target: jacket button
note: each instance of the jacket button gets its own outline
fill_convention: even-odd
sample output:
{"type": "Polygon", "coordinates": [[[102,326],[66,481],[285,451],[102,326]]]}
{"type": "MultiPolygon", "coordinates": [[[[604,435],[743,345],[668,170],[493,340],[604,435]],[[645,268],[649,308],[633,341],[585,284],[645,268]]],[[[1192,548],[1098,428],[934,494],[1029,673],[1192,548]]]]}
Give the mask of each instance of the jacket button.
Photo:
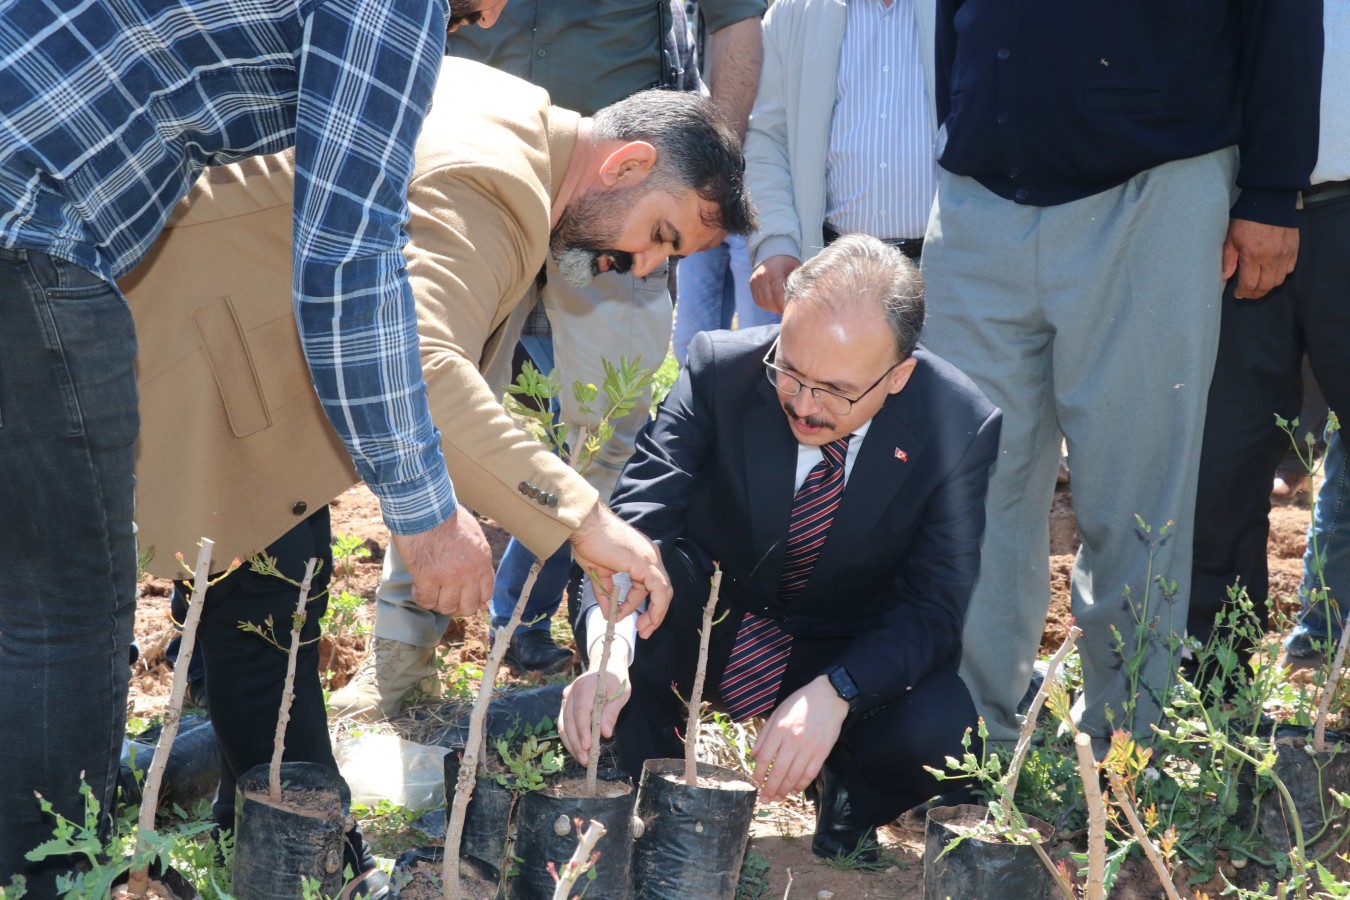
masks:
{"type": "Polygon", "coordinates": [[[303,501],[296,501],[291,510],[294,516],[302,516],[307,510],[307,504],[303,501]]]}

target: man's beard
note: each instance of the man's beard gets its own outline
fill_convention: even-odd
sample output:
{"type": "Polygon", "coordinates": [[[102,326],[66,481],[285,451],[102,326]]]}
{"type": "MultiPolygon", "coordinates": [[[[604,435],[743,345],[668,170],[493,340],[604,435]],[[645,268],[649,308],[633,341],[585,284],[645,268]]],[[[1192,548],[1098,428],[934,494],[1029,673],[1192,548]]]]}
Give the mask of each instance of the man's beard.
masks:
{"type": "Polygon", "coordinates": [[[632,268],[633,259],[630,253],[611,248],[617,239],[621,223],[640,195],[635,187],[610,190],[592,189],[573,200],[564,210],[550,236],[551,255],[564,281],[573,287],[584,288],[601,272],[599,262],[602,257],[608,257],[609,271],[626,272],[632,268]]]}
{"type": "Polygon", "coordinates": [[[477,24],[483,16],[480,10],[483,0],[449,0],[449,12],[447,22],[447,29],[451,30],[469,25],[477,24]]]}

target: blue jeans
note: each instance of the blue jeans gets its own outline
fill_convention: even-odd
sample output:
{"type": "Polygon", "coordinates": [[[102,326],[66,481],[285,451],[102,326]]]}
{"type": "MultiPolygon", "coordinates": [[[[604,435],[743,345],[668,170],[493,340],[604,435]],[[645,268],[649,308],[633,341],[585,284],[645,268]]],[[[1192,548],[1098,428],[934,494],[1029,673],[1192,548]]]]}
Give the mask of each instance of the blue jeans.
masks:
{"type": "Polygon", "coordinates": [[[20,872],[28,877],[29,898],[55,898],[55,873],[71,868],[68,858],[29,864],[23,854],[52,835],[54,820],[40,811],[33,791],[39,791],[64,817],[83,822],[80,777],[88,782],[105,815],[112,810],[125,717],[135,602],[136,552],[133,519],[134,456],[138,425],[134,325],[125,301],[114,287],[80,267],[35,251],[0,249],[0,527],[7,557],[0,567],[0,720],[11,735],[24,735],[0,783],[0,886],[20,872]]]}
{"type": "MultiPolygon", "coordinates": [[[[549,630],[550,620],[560,605],[570,571],[572,559],[569,543],[565,542],[545,563],[532,590],[522,617],[522,623],[516,633],[532,630],[549,630]]],[[[529,571],[536,558],[527,548],[512,538],[503,554],[496,573],[491,604],[491,625],[494,630],[505,627],[519,598],[529,571]]]]}
{"type": "Polygon", "coordinates": [[[1303,609],[1299,622],[1286,641],[1286,645],[1299,637],[1315,639],[1338,638],[1350,611],[1350,530],[1342,520],[1350,509],[1350,473],[1346,463],[1346,449],[1341,431],[1327,433],[1327,447],[1324,459],[1324,480],[1316,498],[1304,560],[1304,571],[1300,594],[1303,609]],[[1331,599],[1335,601],[1340,620],[1328,631],[1328,603],[1310,603],[1309,592],[1325,583],[1331,599]],[[1315,570],[1314,548],[1322,560],[1322,571],[1320,580],[1315,570]]]}
{"type": "Polygon", "coordinates": [[[731,328],[734,315],[739,329],[779,322],[781,317],[760,308],[754,303],[749,286],[750,268],[744,236],[730,235],[722,244],[680,260],[678,271],[678,293],[672,341],[674,353],[679,364],[685,366],[689,344],[696,334],[705,331],[731,328]]]}

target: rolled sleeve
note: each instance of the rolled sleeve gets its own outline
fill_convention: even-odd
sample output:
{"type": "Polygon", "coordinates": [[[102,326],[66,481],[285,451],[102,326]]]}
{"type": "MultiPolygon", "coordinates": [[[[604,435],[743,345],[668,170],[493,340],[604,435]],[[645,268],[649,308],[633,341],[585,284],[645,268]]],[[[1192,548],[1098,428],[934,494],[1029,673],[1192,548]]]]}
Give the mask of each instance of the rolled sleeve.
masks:
{"type": "Polygon", "coordinates": [[[307,24],[301,62],[296,136],[295,255],[294,293],[299,330],[317,394],[362,477],[381,501],[385,520],[395,534],[419,533],[451,517],[457,505],[428,405],[419,356],[415,309],[403,258],[408,187],[416,144],[436,80],[445,34],[444,5],[434,0],[332,0],[317,8],[307,24]]]}

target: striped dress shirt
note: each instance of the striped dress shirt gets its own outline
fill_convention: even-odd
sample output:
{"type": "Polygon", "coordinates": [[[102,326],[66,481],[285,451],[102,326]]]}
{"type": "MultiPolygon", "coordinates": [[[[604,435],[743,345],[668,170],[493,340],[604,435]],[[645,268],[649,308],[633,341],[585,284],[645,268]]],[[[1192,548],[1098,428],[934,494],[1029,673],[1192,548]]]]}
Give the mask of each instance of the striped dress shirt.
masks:
{"type": "Polygon", "coordinates": [[[299,329],[318,394],[362,475],[381,500],[386,521],[399,534],[423,531],[453,514],[456,503],[427,404],[419,359],[415,311],[401,256],[414,148],[433,90],[445,39],[446,0],[0,0],[0,246],[45,252],[112,280],[129,271],[148,250],[176,202],[187,193],[202,167],[296,146],[294,291],[299,329]]]}
{"type": "Polygon", "coordinates": [[[837,233],[862,232],[884,239],[922,238],[925,232],[936,188],[936,165],[919,50],[918,27],[912,0],[850,0],[839,66],[826,173],[826,221],[837,233]]]}

